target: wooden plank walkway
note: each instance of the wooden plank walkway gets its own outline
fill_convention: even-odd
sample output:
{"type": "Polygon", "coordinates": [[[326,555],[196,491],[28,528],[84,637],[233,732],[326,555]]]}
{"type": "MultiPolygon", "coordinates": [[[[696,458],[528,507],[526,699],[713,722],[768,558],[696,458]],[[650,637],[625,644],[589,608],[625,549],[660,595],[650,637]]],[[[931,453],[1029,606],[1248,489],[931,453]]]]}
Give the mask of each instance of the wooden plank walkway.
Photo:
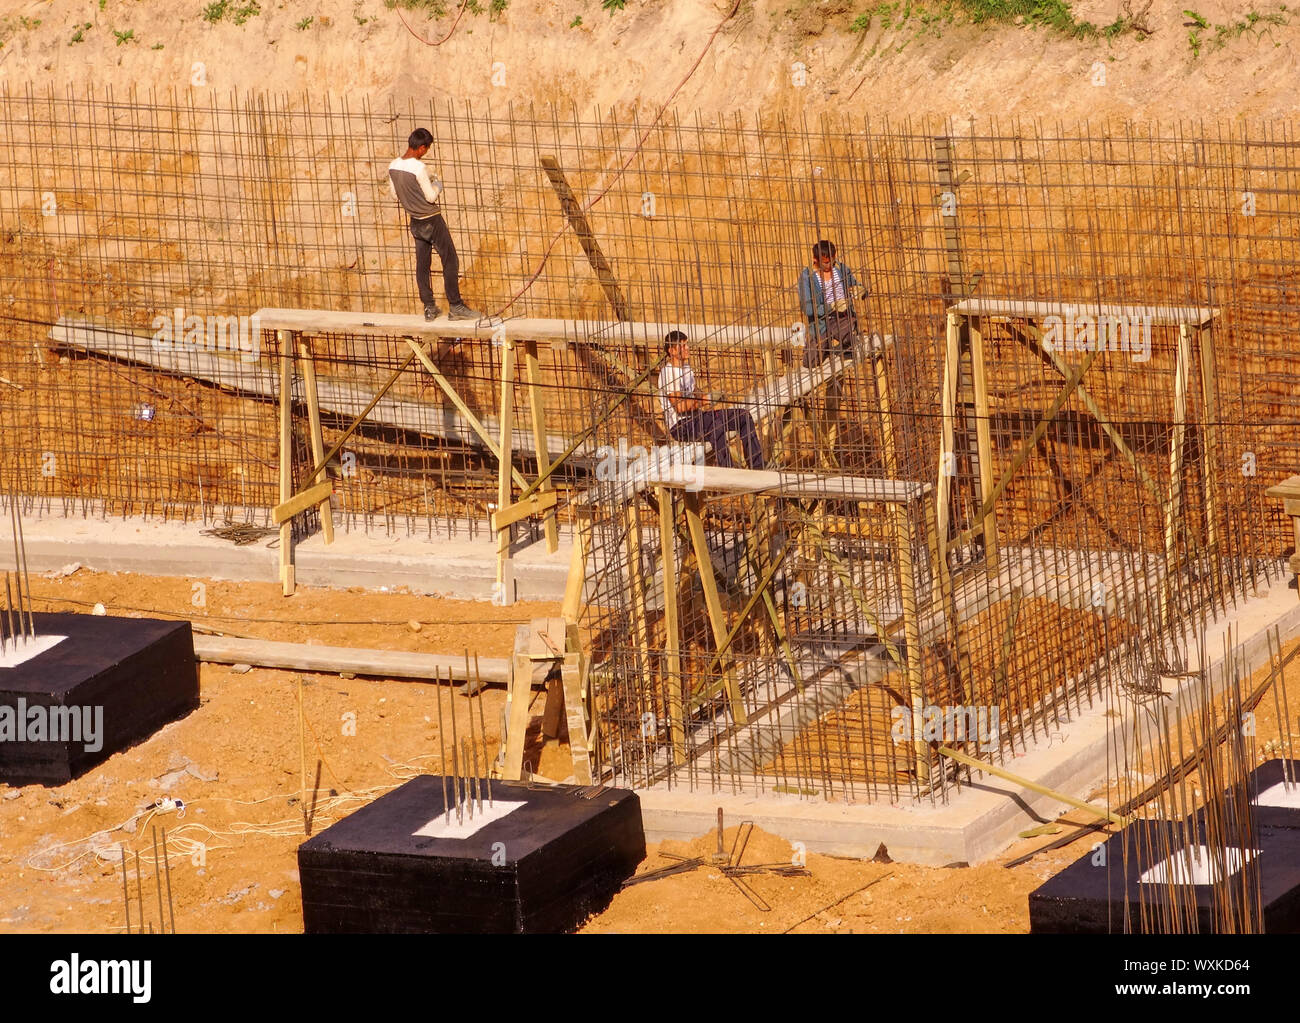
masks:
{"type": "Polygon", "coordinates": [[[768,349],[792,344],[790,327],[772,327],[736,324],[712,325],[619,321],[534,318],[524,317],[503,320],[453,321],[444,316],[428,322],[418,315],[275,308],[270,306],[256,311],[256,320],[262,330],[287,330],[312,334],[334,333],[401,338],[405,336],[492,339],[502,327],[507,338],[605,346],[623,344],[662,350],[664,335],[677,328],[687,333],[692,343],[700,346],[768,349]]]}
{"type": "MultiPolygon", "coordinates": [[[[278,399],[279,381],[276,369],[261,361],[244,361],[238,353],[205,352],[184,344],[167,347],[156,346],[152,338],[62,317],[49,332],[51,340],[94,354],[116,358],[173,375],[186,377],[270,400],[278,399]]],[[[457,411],[441,405],[384,397],[367,416],[367,422],[436,437],[481,450],[484,442],[457,411]]],[[[323,375],[317,379],[320,410],[351,420],[364,410],[378,384],[365,386],[347,385],[323,375]]],[[[513,430],[513,449],[517,454],[535,455],[536,447],[531,429],[513,430]]],[[[566,451],[569,439],[548,433],[545,443],[552,458],[566,451]]],[[[485,415],[480,418],[491,437],[500,432],[497,416],[485,415]]],[[[594,452],[585,445],[574,454],[587,458],[594,452]]]]}

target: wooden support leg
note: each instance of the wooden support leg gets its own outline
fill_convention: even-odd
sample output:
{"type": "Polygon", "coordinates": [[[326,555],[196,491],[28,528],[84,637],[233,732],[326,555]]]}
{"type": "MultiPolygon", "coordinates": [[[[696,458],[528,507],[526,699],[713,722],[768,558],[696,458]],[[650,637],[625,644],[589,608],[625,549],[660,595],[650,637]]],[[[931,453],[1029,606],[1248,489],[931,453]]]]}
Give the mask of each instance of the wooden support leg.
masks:
{"type": "MultiPolygon", "coordinates": [[[[286,330],[278,330],[277,335],[279,347],[280,387],[279,418],[279,452],[280,458],[279,495],[282,505],[294,496],[293,481],[292,391],[293,369],[293,333],[286,330]]],[[[280,564],[280,577],[283,595],[288,596],[294,594],[296,586],[293,552],[293,524],[290,518],[280,524],[279,556],[280,564]]]]}
{"type": "Polygon", "coordinates": [[[664,583],[665,658],[663,675],[665,688],[665,698],[670,720],[671,739],[674,763],[680,766],[686,762],[686,731],[680,653],[680,631],[678,607],[678,568],[676,556],[675,511],[672,491],[663,487],[655,487],[658,506],[661,566],[664,583]]]}
{"type": "Polygon", "coordinates": [[[877,394],[881,419],[884,469],[886,478],[898,479],[898,471],[897,452],[892,411],[892,394],[885,351],[881,351],[873,357],[873,367],[877,384],[877,394]]]}
{"type": "MultiPolygon", "coordinates": [[[[710,623],[716,646],[720,650],[725,647],[728,633],[701,516],[702,502],[699,493],[687,492],[684,498],[685,512],[690,536],[698,564],[710,623]]],[[[735,673],[734,659],[729,659],[724,669],[724,685],[729,697],[734,723],[745,725],[748,721],[735,673]]]]}
{"type": "MultiPolygon", "coordinates": [[[[502,353],[501,389],[498,448],[499,452],[497,508],[504,509],[510,505],[512,497],[513,425],[513,388],[517,356],[514,342],[508,338],[503,344],[502,353]]],[[[511,530],[508,525],[498,532],[498,558],[495,601],[499,606],[509,606],[515,602],[515,591],[513,565],[510,554],[511,530]]]]}
{"type": "Polygon", "coordinates": [[[941,560],[947,560],[952,484],[956,468],[954,425],[957,386],[960,372],[960,322],[958,314],[950,312],[947,317],[945,356],[941,396],[941,439],[935,496],[938,553],[941,560]]]}
{"type": "Polygon", "coordinates": [[[575,784],[590,785],[593,781],[590,753],[590,743],[594,741],[594,728],[589,736],[587,729],[586,700],[587,669],[588,665],[585,655],[580,651],[572,649],[566,653],[561,669],[561,679],[564,692],[569,741],[575,784]]]}
{"type": "MultiPolygon", "coordinates": [[[[537,472],[543,480],[539,489],[543,493],[555,489],[549,477],[550,462],[545,423],[545,408],[537,343],[533,340],[524,341],[526,374],[534,444],[537,452],[537,472]]],[[[555,509],[551,508],[544,514],[544,528],[548,554],[558,551],[558,525],[555,509]]]]}
{"type": "Polygon", "coordinates": [[[579,619],[585,583],[585,562],[590,522],[584,514],[575,520],[572,552],[561,613],[567,622],[576,623],[579,619]]]}
{"type": "MultiPolygon", "coordinates": [[[[987,384],[987,371],[982,333],[982,322],[974,317],[969,323],[970,352],[972,371],[980,495],[981,506],[992,498],[995,479],[991,441],[990,414],[987,384]]],[[[998,570],[996,512],[990,511],[983,519],[984,556],[986,569],[991,575],[998,570]]]]}
{"type": "Polygon", "coordinates": [[[1217,589],[1221,575],[1220,569],[1222,558],[1219,533],[1219,481],[1220,465],[1217,390],[1217,378],[1213,344],[1207,328],[1196,332],[1201,376],[1202,402],[1203,442],[1201,451],[1206,522],[1206,543],[1207,553],[1213,565],[1217,589]]]}
{"type": "Polygon", "coordinates": [[[625,505],[625,551],[628,569],[627,582],[631,603],[633,632],[637,650],[638,665],[644,679],[649,676],[649,636],[644,572],[642,565],[642,533],[638,506],[634,498],[625,505]]]}
{"type": "Polygon", "coordinates": [[[517,780],[522,777],[524,749],[529,718],[529,705],[531,698],[532,662],[526,653],[517,651],[512,658],[506,708],[506,743],[504,763],[502,769],[502,777],[508,780],[517,780]]]}
{"type": "MultiPolygon", "coordinates": [[[[959,643],[960,631],[953,584],[948,564],[940,554],[934,506],[924,504],[924,525],[931,562],[931,613],[941,614],[946,627],[947,640],[953,659],[960,671],[963,666],[963,658],[959,643]]],[[[967,678],[964,674],[960,681],[962,692],[970,692],[967,678]]]]}
{"type": "Polygon", "coordinates": [[[921,720],[926,704],[921,667],[922,654],[914,568],[912,536],[908,507],[893,503],[890,507],[894,535],[907,653],[905,667],[912,718],[916,775],[920,785],[928,784],[930,776],[929,746],[922,736],[921,720]]]}
{"type": "MultiPolygon", "coordinates": [[[[314,464],[321,465],[324,461],[325,452],[313,355],[310,347],[299,335],[297,349],[302,371],[309,421],[310,439],[314,464]]],[[[324,542],[331,545],[334,541],[334,527],[330,500],[326,498],[318,506],[324,542]]],[[[327,472],[323,467],[311,482],[317,484],[326,482],[327,472]]]]}
{"type": "Polygon", "coordinates": [[[564,693],[561,679],[553,675],[547,680],[546,693],[543,716],[542,731],[543,737],[548,740],[557,738],[559,734],[559,724],[564,712],[564,693]]]}
{"type": "Polygon", "coordinates": [[[1173,429],[1170,451],[1170,479],[1168,495],[1165,505],[1165,574],[1161,605],[1161,624],[1170,622],[1178,553],[1177,536],[1181,519],[1182,481],[1184,466],[1188,378],[1190,358],[1190,346],[1189,329],[1186,324],[1180,324],[1174,383],[1173,429]]]}

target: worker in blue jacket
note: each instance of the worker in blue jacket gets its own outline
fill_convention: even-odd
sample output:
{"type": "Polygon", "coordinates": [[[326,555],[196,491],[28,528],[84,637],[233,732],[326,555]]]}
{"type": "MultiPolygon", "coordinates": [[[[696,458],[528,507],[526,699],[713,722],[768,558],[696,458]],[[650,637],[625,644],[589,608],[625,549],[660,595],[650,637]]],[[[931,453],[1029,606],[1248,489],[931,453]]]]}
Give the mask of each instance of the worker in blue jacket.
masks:
{"type": "Polygon", "coordinates": [[[809,332],[804,355],[804,366],[815,366],[834,354],[841,354],[852,349],[858,335],[859,323],[854,300],[855,294],[863,301],[869,296],[866,286],[860,283],[846,264],[836,260],[836,246],[824,238],[812,246],[812,266],[803,268],[798,283],[799,300],[808,323],[809,332]]]}

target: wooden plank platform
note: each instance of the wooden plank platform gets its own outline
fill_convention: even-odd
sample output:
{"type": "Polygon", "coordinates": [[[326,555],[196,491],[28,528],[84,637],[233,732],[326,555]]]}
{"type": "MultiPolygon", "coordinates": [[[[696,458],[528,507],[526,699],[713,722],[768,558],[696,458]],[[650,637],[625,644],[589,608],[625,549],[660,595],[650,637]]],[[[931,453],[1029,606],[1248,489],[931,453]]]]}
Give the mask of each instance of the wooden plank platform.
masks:
{"type": "Polygon", "coordinates": [[[894,340],[892,335],[872,335],[868,342],[843,355],[832,356],[817,366],[797,369],[777,378],[763,381],[745,397],[740,406],[749,412],[756,426],[761,426],[765,418],[775,412],[784,410],[847,371],[864,358],[882,353],[894,340]]]}
{"type": "Polygon", "coordinates": [[[1083,316],[1124,318],[1149,317],[1153,326],[1175,326],[1183,324],[1202,327],[1220,315],[1220,309],[1207,307],[1125,305],[1079,302],[1022,301],[982,297],[965,299],[949,307],[949,312],[965,316],[978,316],[990,319],[1016,319],[1041,320],[1049,316],[1057,316],[1063,319],[1083,316]]]}
{"type": "Polygon", "coordinates": [[[932,488],[932,484],[913,481],[825,475],[814,473],[798,473],[709,466],[677,466],[662,471],[649,473],[648,484],[720,495],[758,494],[766,496],[874,502],[893,504],[905,504],[923,498],[932,488]]]}
{"type": "MultiPolygon", "coordinates": [[[[116,358],[169,374],[188,377],[244,393],[274,400],[280,392],[277,372],[262,360],[245,361],[235,353],[206,352],[182,344],[167,348],[155,345],[152,338],[64,317],[51,328],[49,337],[57,343],[95,354],[116,358]]],[[[459,413],[442,405],[382,398],[366,418],[369,422],[457,442],[471,448],[484,449],[483,441],[459,413]]],[[[378,384],[347,386],[323,376],[316,378],[320,409],[351,420],[364,410],[378,384]]],[[[532,429],[514,429],[512,448],[518,454],[536,455],[532,429]]],[[[554,457],[564,452],[569,442],[565,437],[547,434],[547,452],[554,457]]],[[[496,416],[486,415],[480,417],[490,436],[500,430],[496,416]]],[[[581,458],[594,454],[587,444],[574,453],[581,458]]]]}
{"type": "Polygon", "coordinates": [[[768,348],[792,345],[792,332],[787,326],[775,327],[735,324],[713,325],[534,318],[524,317],[503,320],[453,321],[444,316],[428,322],[420,315],[275,308],[267,307],[253,314],[262,331],[281,329],[314,334],[337,333],[373,336],[492,339],[502,326],[508,338],[608,346],[612,342],[661,350],[666,333],[678,329],[685,331],[693,344],[710,347],[768,348]]]}

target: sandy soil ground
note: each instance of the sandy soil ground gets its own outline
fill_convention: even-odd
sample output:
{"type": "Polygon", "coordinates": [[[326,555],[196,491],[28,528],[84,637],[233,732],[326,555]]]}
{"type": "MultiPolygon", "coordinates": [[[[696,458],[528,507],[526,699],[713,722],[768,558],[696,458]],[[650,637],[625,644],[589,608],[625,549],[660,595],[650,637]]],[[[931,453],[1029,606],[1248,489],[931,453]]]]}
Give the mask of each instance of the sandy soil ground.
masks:
{"type": "MultiPolygon", "coordinates": [[[[0,786],[0,932],[119,932],[125,927],[120,859],[125,848],[135,898],[135,853],[139,852],[145,921],[160,926],[152,847],[154,829],[166,828],[176,928],[188,932],[299,932],[302,920],[295,852],[305,833],[297,720],[298,673],[203,665],[200,709],[71,783],[57,788],[0,786]],[[156,807],[167,798],[184,801],[184,816],[156,807]]],[[[1022,932],[1028,930],[1027,894],[1089,848],[1090,838],[1008,870],[1000,863],[1049,840],[1038,836],[1018,843],[990,864],[937,868],[806,855],[807,877],[748,877],[749,894],[711,867],[628,888],[584,928],[589,932],[1022,932]]],[[[556,611],[545,603],[507,608],[405,595],[303,589],[287,600],[271,585],[209,582],[206,615],[193,615],[203,627],[300,642],[440,651],[468,648],[488,657],[508,654],[516,621],[556,611]]],[[[313,833],[439,761],[435,689],[425,684],[302,674],[309,775],[319,760],[320,790],[311,812],[313,833]]],[[[191,612],[189,581],[82,571],[65,578],[33,580],[37,610],[80,610],[101,601],[111,613],[191,612]]],[[[642,871],[672,865],[671,855],[709,858],[716,848],[716,832],[689,843],[651,844],[642,871]]],[[[797,852],[786,840],[756,831],[745,848],[743,864],[792,864],[797,852]]],[[[562,777],[568,753],[562,742],[541,743],[535,717],[530,752],[544,775],[562,777]]],[[[492,688],[483,697],[489,747],[495,752],[505,691],[492,688]]],[[[1259,708],[1259,740],[1278,734],[1269,699],[1259,708]]],[[[739,821],[728,821],[723,841],[730,850],[739,821]]],[[[1074,813],[1056,823],[1085,820],[1074,813]]]]}

